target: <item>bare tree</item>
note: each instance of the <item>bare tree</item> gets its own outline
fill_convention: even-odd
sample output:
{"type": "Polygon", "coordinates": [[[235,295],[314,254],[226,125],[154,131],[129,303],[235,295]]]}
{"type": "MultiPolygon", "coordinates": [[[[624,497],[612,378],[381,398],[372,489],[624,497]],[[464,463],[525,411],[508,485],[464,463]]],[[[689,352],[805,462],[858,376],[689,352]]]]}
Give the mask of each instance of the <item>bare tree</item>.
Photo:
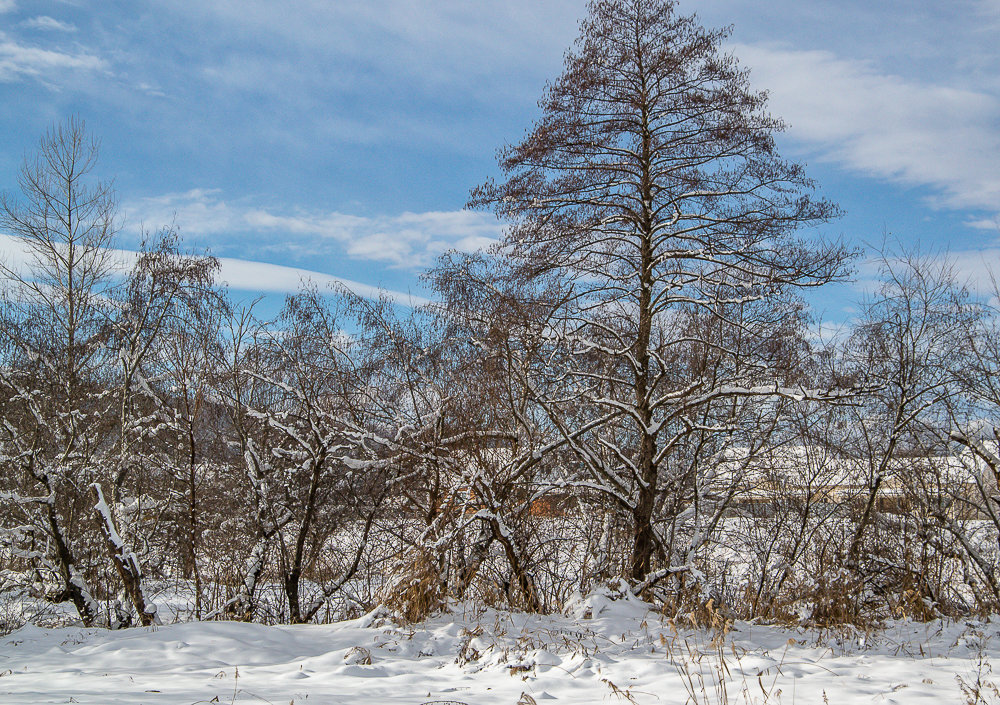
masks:
{"type": "Polygon", "coordinates": [[[74,119],[49,131],[42,139],[35,158],[26,160],[19,173],[20,199],[5,194],[0,202],[0,225],[24,251],[25,264],[0,263],[4,283],[1,332],[6,355],[0,373],[5,401],[4,428],[4,456],[24,479],[5,495],[21,510],[23,525],[7,538],[28,534],[33,546],[47,546],[31,554],[59,580],[63,594],[73,602],[85,625],[94,624],[99,610],[79,564],[81,546],[77,540],[89,518],[87,487],[96,479],[93,458],[99,447],[107,402],[98,383],[106,365],[108,327],[106,297],[112,266],[110,247],[116,231],[116,203],[111,187],[90,177],[98,156],[98,144],[87,133],[83,122],[74,119]]]}
{"type": "Polygon", "coordinates": [[[285,309],[275,322],[256,321],[247,310],[234,317],[226,347],[225,375],[218,393],[232,420],[254,506],[256,544],[252,550],[233,607],[247,620],[253,615],[255,590],[268,567],[267,554],[274,556],[286,599],[289,619],[295,623],[310,621],[330,598],[354,576],[361,563],[376,514],[388,493],[391,462],[383,460],[391,430],[378,425],[378,386],[373,376],[382,363],[371,355],[362,339],[343,331],[349,298],[306,290],[288,298],[285,309]],[[349,525],[360,525],[360,539],[350,551],[335,551],[334,540],[342,537],[349,525]],[[304,591],[303,580],[309,574],[313,586],[304,591]]]}
{"type": "MultiPolygon", "coordinates": [[[[753,419],[762,399],[802,398],[775,355],[787,338],[797,289],[820,285],[842,275],[849,254],[844,249],[796,239],[795,230],[836,215],[835,206],[807,196],[811,185],[800,167],[778,157],[772,136],[784,126],[765,112],[765,96],[750,89],[747,71],[719,49],[726,32],[704,30],[693,18],[678,16],[670,0],[600,0],[591,3],[575,48],[567,55],[564,73],[549,87],[540,104],[544,113],[523,142],[501,149],[500,164],[507,180],[474,189],[470,206],[492,208],[512,225],[497,254],[509,259],[527,279],[557,276],[568,294],[544,332],[550,345],[563,349],[546,375],[561,381],[561,391],[534,396],[577,459],[577,483],[598,489],[627,515],[633,534],[626,573],[639,587],[692,566],[669,555],[657,513],[681,479],[706,498],[705,469],[726,442],[736,443],[741,420],[753,419]]],[[[717,520],[724,498],[690,530],[698,537],[717,520]]],[[[691,500],[683,500],[674,513],[686,520],[691,500]]]]}
{"type": "MultiPolygon", "coordinates": [[[[173,394],[163,383],[169,384],[165,354],[170,348],[172,337],[185,319],[196,318],[204,322],[203,311],[215,297],[214,275],[218,265],[214,258],[181,253],[175,231],[164,229],[151,241],[145,241],[124,283],[112,296],[113,306],[110,315],[110,346],[117,351],[117,374],[110,381],[116,385],[118,442],[114,457],[107,458],[106,465],[113,468],[111,502],[105,502],[100,483],[93,486],[99,520],[124,590],[144,626],[156,621],[155,607],[145,598],[140,560],[126,547],[125,526],[117,509],[122,503],[124,491],[131,485],[133,498],[142,497],[150,479],[160,475],[163,486],[170,486],[165,459],[169,456],[163,419],[171,420],[172,414],[164,414],[164,407],[173,407],[173,394]]],[[[141,502],[136,501],[129,528],[133,529],[149,518],[143,515],[141,502]]]]}
{"type": "Polygon", "coordinates": [[[277,534],[280,567],[289,608],[289,619],[294,623],[310,621],[329,597],[354,576],[365,548],[374,517],[387,491],[384,472],[356,472],[352,464],[377,457],[378,451],[364,437],[370,429],[366,405],[376,362],[366,355],[359,338],[346,333],[342,297],[324,297],[316,290],[307,290],[289,298],[274,333],[266,339],[267,375],[258,380],[274,389],[272,408],[256,411],[280,439],[270,462],[283,466],[282,502],[295,518],[277,534]],[[303,573],[325,563],[324,554],[340,552],[330,542],[353,521],[361,521],[362,538],[334,580],[316,580],[322,587],[305,602],[300,594],[303,573]]]}
{"type": "Polygon", "coordinates": [[[993,610],[1000,604],[1000,575],[997,570],[997,558],[1000,554],[1000,308],[997,304],[1000,287],[994,278],[991,290],[975,299],[952,297],[952,307],[963,312],[958,344],[963,355],[949,359],[956,378],[954,382],[960,393],[948,398],[948,413],[951,424],[949,439],[956,451],[945,471],[927,478],[920,486],[932,513],[941,528],[958,543],[969,567],[965,572],[966,582],[972,589],[980,607],[993,610]]]}
{"type": "Polygon", "coordinates": [[[544,609],[544,599],[535,582],[546,543],[532,514],[557,489],[562,476],[553,467],[554,450],[565,444],[533,397],[548,346],[542,333],[561,294],[558,288],[543,292],[487,256],[451,254],[444,256],[428,276],[442,299],[433,309],[442,327],[443,353],[448,369],[450,446],[457,483],[464,491],[463,519],[456,524],[457,536],[476,526],[468,553],[461,551],[455,593],[462,598],[488,558],[492,545],[498,546],[509,569],[509,578],[497,582],[507,585],[512,601],[534,611],[544,609]]]}
{"type": "Polygon", "coordinates": [[[975,328],[978,314],[945,258],[910,253],[897,256],[883,253],[880,265],[882,284],[865,304],[862,317],[845,347],[844,372],[867,393],[857,399],[844,448],[862,485],[863,495],[845,561],[863,583],[888,593],[902,592],[909,585],[933,597],[927,573],[904,555],[908,536],[922,531],[929,546],[930,516],[942,497],[937,490],[949,482],[945,456],[949,422],[947,409],[956,402],[967,354],[967,331],[975,328]],[[914,502],[907,513],[913,521],[906,527],[898,505],[908,497],[914,502]],[[886,504],[892,511],[880,512],[880,504],[886,504]]]}
{"type": "Polygon", "coordinates": [[[218,350],[218,377],[214,391],[226,413],[232,430],[230,442],[234,447],[235,461],[245,478],[251,505],[246,528],[250,535],[241,532],[238,538],[249,539],[250,545],[235,593],[220,609],[230,615],[246,621],[253,620],[258,606],[258,590],[275,535],[281,528],[293,519],[288,509],[274,503],[274,480],[270,462],[270,450],[274,434],[261,432],[254,410],[268,407],[270,401],[266,387],[259,380],[266,372],[260,340],[266,334],[263,324],[254,317],[251,306],[232,309],[223,326],[223,339],[218,350]]]}
{"type": "MultiPolygon", "coordinates": [[[[225,487],[216,485],[202,498],[202,486],[208,479],[228,474],[221,470],[228,467],[228,455],[223,447],[225,432],[218,420],[222,415],[213,396],[217,376],[216,361],[222,356],[219,347],[221,343],[220,327],[229,310],[228,302],[222,293],[207,289],[198,296],[186,299],[175,315],[169,316],[164,322],[166,326],[160,345],[160,375],[164,389],[157,403],[157,422],[170,429],[163,435],[172,435],[171,452],[167,454],[178,496],[183,498],[183,506],[178,508],[174,526],[183,538],[179,559],[181,575],[193,581],[195,618],[202,617],[203,581],[200,550],[203,530],[216,525],[219,517],[203,511],[203,505],[218,505],[227,495],[225,487]]],[[[212,572],[218,581],[224,562],[216,555],[212,572]]]]}

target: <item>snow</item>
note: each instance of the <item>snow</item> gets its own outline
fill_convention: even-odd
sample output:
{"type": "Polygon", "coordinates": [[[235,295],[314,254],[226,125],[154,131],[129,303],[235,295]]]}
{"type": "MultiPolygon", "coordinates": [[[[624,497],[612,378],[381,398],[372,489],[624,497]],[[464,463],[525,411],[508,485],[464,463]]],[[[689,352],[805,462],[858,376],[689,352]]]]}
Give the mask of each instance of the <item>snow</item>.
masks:
{"type": "Polygon", "coordinates": [[[867,633],[849,628],[821,631],[737,623],[725,639],[713,641],[713,633],[668,621],[640,600],[608,590],[573,600],[564,615],[539,616],[458,606],[419,625],[401,625],[379,610],[356,620],[327,625],[271,626],[232,622],[195,622],[115,631],[75,628],[43,629],[30,624],[0,639],[0,701],[6,705],[73,702],[106,705],[225,703],[319,704],[526,703],[545,701],[575,703],[686,703],[693,694],[697,703],[965,703],[956,675],[971,685],[980,671],[984,680],[992,680],[988,663],[1000,660],[1000,623],[970,621],[919,623],[900,621],[867,633]]]}

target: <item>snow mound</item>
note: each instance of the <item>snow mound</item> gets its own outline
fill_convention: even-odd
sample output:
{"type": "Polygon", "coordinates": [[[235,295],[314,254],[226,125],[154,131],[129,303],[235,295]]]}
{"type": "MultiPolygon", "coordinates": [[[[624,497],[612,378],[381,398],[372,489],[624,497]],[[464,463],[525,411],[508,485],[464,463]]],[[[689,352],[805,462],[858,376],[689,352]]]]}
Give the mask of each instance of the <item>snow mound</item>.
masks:
{"type": "Polygon", "coordinates": [[[613,584],[600,587],[585,596],[576,591],[569,599],[563,613],[578,620],[587,620],[599,617],[610,618],[616,617],[629,618],[644,617],[652,608],[633,594],[626,581],[621,580],[613,584]]]}
{"type": "Polygon", "coordinates": [[[381,610],[356,620],[329,625],[271,626],[223,622],[191,623],[116,631],[77,628],[43,629],[30,625],[0,639],[0,701],[6,705],[66,702],[96,705],[188,704],[217,700],[227,703],[291,702],[399,704],[416,705],[432,702],[508,704],[554,700],[577,704],[619,702],[649,703],[716,702],[723,691],[731,703],[791,702],[882,703],[965,703],[959,681],[992,683],[992,663],[1000,663],[1000,624],[988,621],[918,623],[896,622],[880,633],[846,630],[821,632],[738,623],[722,644],[709,633],[681,629],[626,592],[615,586],[576,598],[566,614],[543,616],[461,607],[417,625],[395,624],[381,610]]]}

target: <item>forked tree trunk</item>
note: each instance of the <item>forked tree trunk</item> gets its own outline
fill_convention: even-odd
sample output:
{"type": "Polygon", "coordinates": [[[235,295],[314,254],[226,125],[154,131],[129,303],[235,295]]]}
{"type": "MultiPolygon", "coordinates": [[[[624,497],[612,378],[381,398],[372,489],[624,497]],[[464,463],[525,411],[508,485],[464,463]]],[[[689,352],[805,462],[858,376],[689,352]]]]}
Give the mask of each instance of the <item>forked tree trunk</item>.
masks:
{"type": "Polygon", "coordinates": [[[524,602],[523,608],[529,612],[542,612],[542,603],[538,595],[535,584],[523,555],[523,549],[515,544],[509,532],[503,531],[499,523],[495,518],[490,521],[495,539],[501,544],[521,596],[524,602]]]}
{"type": "Polygon", "coordinates": [[[72,601],[85,627],[93,626],[98,618],[99,610],[83,578],[76,570],[74,556],[63,531],[62,522],[54,503],[55,491],[49,478],[45,473],[37,471],[34,459],[29,460],[28,469],[37,482],[45,488],[48,498],[45,504],[46,519],[48,526],[48,533],[54,545],[56,565],[63,584],[64,595],[72,601]]]}
{"type": "Polygon", "coordinates": [[[225,613],[230,617],[242,621],[248,622],[252,621],[256,606],[256,594],[259,581],[264,569],[265,560],[269,546],[271,534],[265,531],[261,531],[248,559],[244,569],[238,594],[225,606],[225,613]]]}
{"type": "Polygon", "coordinates": [[[480,530],[471,548],[469,556],[464,560],[458,575],[457,583],[455,587],[455,597],[461,601],[478,573],[481,566],[488,556],[490,548],[494,540],[494,535],[490,521],[480,520],[480,530]]]}
{"type": "Polygon", "coordinates": [[[65,593],[73,603],[85,627],[94,626],[98,616],[97,607],[85,583],[75,568],[75,560],[62,532],[58,516],[54,507],[51,503],[46,506],[49,526],[49,532],[53,540],[59,572],[63,581],[65,593]]]}
{"type": "Polygon", "coordinates": [[[317,497],[326,458],[326,453],[321,451],[313,461],[308,494],[303,519],[296,536],[296,542],[290,565],[285,572],[283,579],[285,593],[289,608],[289,619],[291,623],[298,624],[304,621],[300,598],[300,584],[305,558],[307,541],[317,510],[317,497]]]}

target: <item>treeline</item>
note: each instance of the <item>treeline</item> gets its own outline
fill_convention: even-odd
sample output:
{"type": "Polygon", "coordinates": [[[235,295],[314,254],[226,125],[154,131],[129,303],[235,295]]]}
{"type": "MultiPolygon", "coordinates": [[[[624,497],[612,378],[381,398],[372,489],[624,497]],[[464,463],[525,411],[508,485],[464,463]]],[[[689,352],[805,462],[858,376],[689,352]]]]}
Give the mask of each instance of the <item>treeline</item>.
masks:
{"type": "Polygon", "coordinates": [[[492,209],[509,224],[505,238],[487,253],[448,253],[424,276],[434,302],[415,311],[341,291],[302,290],[270,321],[220,287],[214,258],[186,253],[172,230],[150,234],[137,254],[115,249],[118,213],[111,189],[92,177],[98,147],[78,120],[53,128],[19,174],[20,193],[0,201],[0,228],[21,248],[4,264],[0,318],[0,591],[72,603],[84,625],[152,624],[167,589],[189,617],[304,622],[342,617],[383,603],[414,619],[457,599],[537,611],[559,610],[574,593],[610,586],[642,595],[678,615],[709,603],[735,616],[836,623],[997,610],[999,348],[995,296],[971,296],[939,258],[883,255],[880,288],[865,301],[851,329],[818,341],[801,292],[847,278],[854,251],[797,233],[837,215],[836,206],[815,197],[801,167],[778,156],[773,136],[782,129],[737,61],[719,50],[726,33],[705,30],[666,1],[594,1],[562,75],[545,91],[541,116],[523,141],[500,151],[502,178],[474,189],[470,206],[492,209]]]}

